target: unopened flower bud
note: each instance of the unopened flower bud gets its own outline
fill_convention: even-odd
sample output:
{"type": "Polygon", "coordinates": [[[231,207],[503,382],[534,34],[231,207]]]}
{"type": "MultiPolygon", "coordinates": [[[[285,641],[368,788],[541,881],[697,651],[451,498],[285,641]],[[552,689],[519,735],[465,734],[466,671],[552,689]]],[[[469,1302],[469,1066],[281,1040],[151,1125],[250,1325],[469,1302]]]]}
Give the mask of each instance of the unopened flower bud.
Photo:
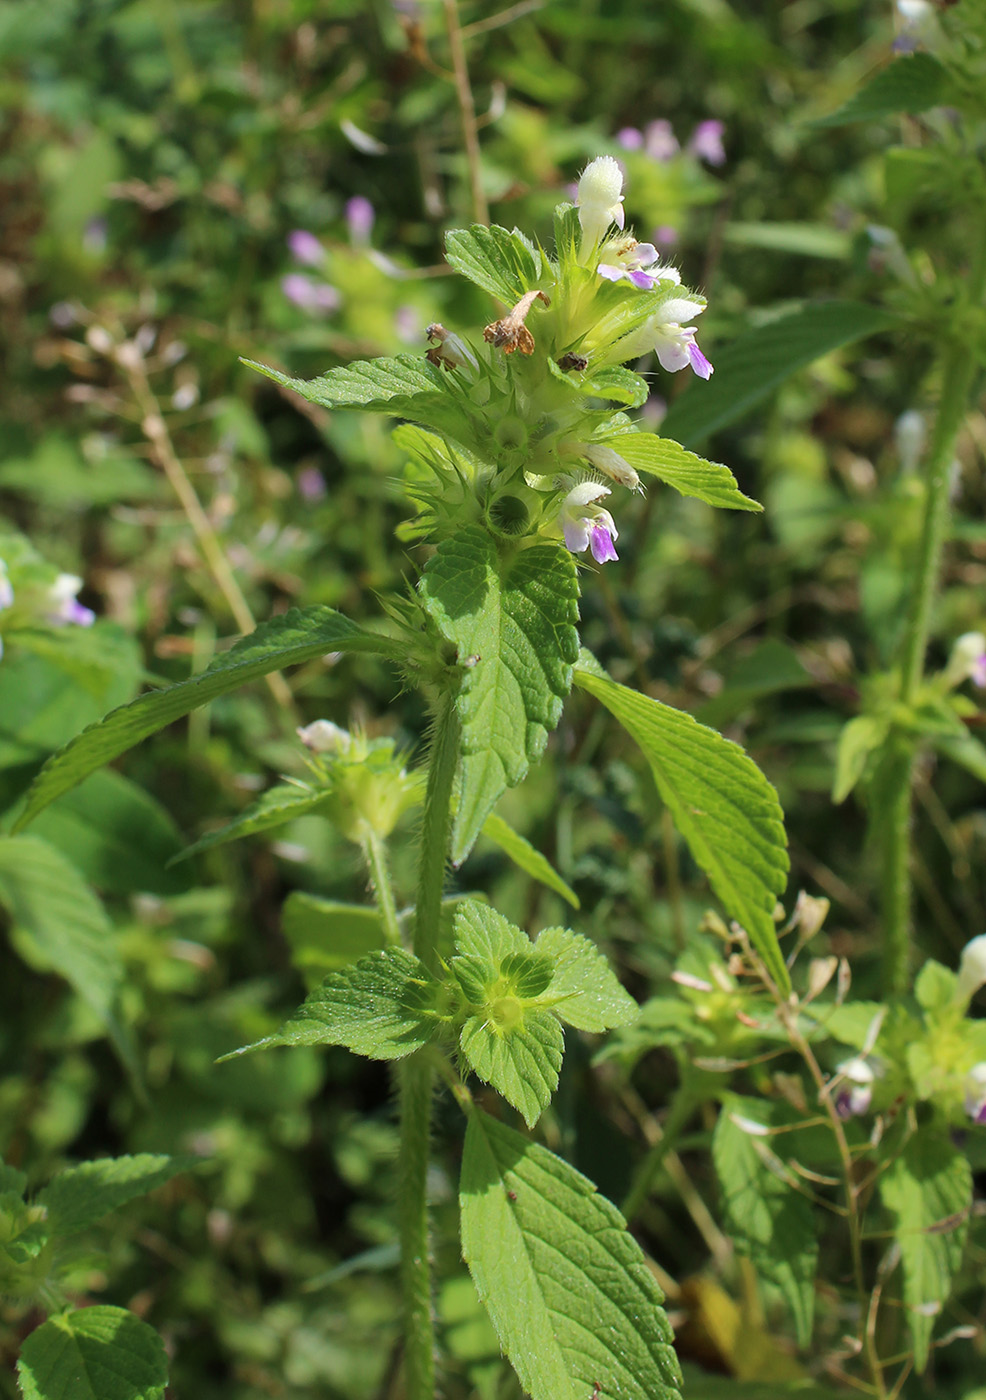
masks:
{"type": "Polygon", "coordinates": [[[973,996],[986,982],[986,934],[982,934],[967,943],[962,953],[958,972],[955,999],[957,1003],[967,1006],[973,996]]]}
{"type": "Polygon", "coordinates": [[[617,161],[612,156],[599,156],[590,163],[580,176],[576,201],[583,236],[582,249],[590,253],[601,240],[612,223],[623,229],[625,219],[622,190],[623,173],[617,161]]]}
{"type": "Polygon", "coordinates": [[[594,468],[618,484],[634,491],[640,490],[639,476],[633,467],[613,449],[603,444],[587,443],[581,445],[581,452],[594,468]]]}
{"type": "Polygon", "coordinates": [[[964,1104],[965,1111],[975,1124],[986,1125],[986,1062],[980,1062],[972,1067],[966,1078],[964,1104]]]}
{"type": "Polygon", "coordinates": [[[351,734],[328,720],[320,719],[295,730],[304,745],[313,752],[341,755],[348,753],[352,742],[351,734]]]}

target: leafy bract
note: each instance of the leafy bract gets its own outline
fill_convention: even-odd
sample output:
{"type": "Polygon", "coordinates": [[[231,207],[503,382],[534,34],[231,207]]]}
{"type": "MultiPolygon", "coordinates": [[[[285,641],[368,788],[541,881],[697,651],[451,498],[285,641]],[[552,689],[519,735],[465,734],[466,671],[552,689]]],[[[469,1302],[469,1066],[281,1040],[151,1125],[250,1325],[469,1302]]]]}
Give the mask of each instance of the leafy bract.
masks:
{"type": "Polygon", "coordinates": [[[831,800],[837,804],[843,802],[862,777],[871,754],[885,742],[889,732],[889,718],[863,714],[853,718],[844,726],[839,737],[836,766],[831,800]]]}
{"type": "Polygon", "coordinates": [[[591,1032],[601,1032],[614,1027],[628,1025],[637,1018],[640,1007],[621,985],[601,951],[584,936],[563,928],[548,928],[539,934],[535,944],[536,951],[549,959],[554,973],[543,998],[563,1021],[575,1028],[591,1032]]]}
{"type": "Polygon", "coordinates": [[[111,1020],[111,1008],[124,970],[105,908],[74,867],[58,850],[36,837],[23,835],[0,838],[0,903],[7,911],[16,930],[28,940],[30,951],[42,966],[64,977],[105,1023],[111,1020]]]}
{"type": "Polygon", "coordinates": [[[461,788],[453,829],[452,858],[455,865],[464,861],[489,813],[504,791],[520,782],[544,748],[548,733],[557,725],[578,653],[577,618],[578,582],[572,555],[560,545],[543,543],[520,549],[505,548],[502,556],[492,536],[479,526],[469,526],[440,544],[425,569],[420,588],[426,606],[442,635],[456,646],[463,675],[456,704],[462,730],[461,788]]]}
{"type": "Polygon", "coordinates": [[[893,327],[897,318],[883,309],[861,303],[837,300],[804,305],[742,335],[715,353],[716,375],[708,382],[693,383],[675,400],[661,425],[663,434],[680,442],[693,444],[744,415],[789,377],[822,356],[862,338],[893,327]]]}
{"type": "Polygon", "coordinates": [[[17,1369],[24,1400],[161,1400],[168,1380],[167,1361],[164,1345],[154,1329],[123,1308],[95,1306],[53,1317],[30,1333],[22,1348],[17,1369]]]}
{"type": "Polygon", "coordinates": [[[687,450],[675,441],[648,433],[632,431],[620,434],[608,443],[639,472],[654,475],[684,495],[698,498],[713,506],[751,511],[763,510],[760,504],[740,491],[732,472],[724,465],[709,461],[687,450]]]}
{"type": "Polygon", "coordinates": [[[599,369],[593,372],[582,381],[581,388],[582,392],[623,404],[629,407],[640,407],[645,403],[649,394],[649,390],[646,380],[634,372],[623,367],[616,366],[599,369]]]}
{"type": "Polygon", "coordinates": [[[488,292],[507,307],[516,303],[525,292],[537,286],[544,270],[544,261],[539,251],[517,230],[511,232],[501,227],[475,224],[468,229],[452,230],[446,236],[446,254],[449,264],[458,272],[488,292]]]}
{"type": "Polygon", "coordinates": [[[332,652],[373,652],[398,660],[405,654],[402,645],[393,639],[365,631],[329,607],[317,606],[302,610],[294,609],[262,625],[214,660],[205,672],[177,684],[145,695],[117,709],[88,728],[50,758],[28,793],[26,806],[14,829],[20,829],[57,797],[82,781],[86,776],[153,733],[218,696],[260,677],[332,652]]]}
{"type": "Polygon", "coordinates": [[[904,1149],[882,1177],[880,1187],[882,1201],[894,1217],[894,1235],[900,1247],[904,1273],[904,1300],[915,1356],[915,1368],[919,1373],[926,1366],[935,1319],[951,1292],[952,1281],[961,1264],[972,1201],[972,1178],[968,1159],[956,1149],[948,1137],[927,1125],[911,1137],[904,1149]]]}
{"type": "Polygon", "coordinates": [[[174,863],[185,860],[196,854],[247,836],[276,828],[296,818],[317,810],[331,795],[325,788],[314,789],[302,784],[284,783],[267,790],[255,803],[224,826],[206,834],[175,857],[174,863]]]}
{"type": "Polygon", "coordinates": [[[248,359],[244,363],[311,402],[323,407],[357,409],[405,416],[412,403],[424,397],[441,397],[444,393],[444,384],[440,372],[422,355],[403,354],[396,357],[359,361],[332,369],[324,375],[311,380],[300,380],[248,359]]]}
{"type": "Polygon", "coordinates": [[[834,112],[813,122],[814,127],[831,127],[858,122],[872,122],[901,113],[915,114],[944,103],[949,85],[949,74],[942,64],[928,52],[919,52],[897,58],[868,81],[863,87],[834,112]]]}
{"type": "Polygon", "coordinates": [[[811,1203],[792,1185],[794,1175],[770,1148],[770,1138],[749,1132],[740,1123],[767,1125],[764,1103],[727,1095],[712,1138],[712,1153],[729,1227],[740,1249],[749,1256],[756,1270],[780,1289],[794,1318],[799,1343],[805,1347],[810,1341],[814,1308],[814,1280],[817,1268],[818,1240],[811,1203]]]}
{"type": "Polygon", "coordinates": [[[549,1011],[527,1008],[520,1013],[520,1020],[504,1033],[482,1013],[467,1018],[460,1035],[460,1049],[465,1060],[476,1075],[495,1089],[503,1098],[520,1112],[532,1128],[548,1104],[557,1085],[564,1053],[564,1035],[557,1017],[549,1011]]]}
{"type": "Polygon", "coordinates": [[[47,1222],[52,1233],[63,1235],[82,1230],[125,1203],[156,1188],[193,1164],[194,1159],[151,1154],[88,1161],[60,1172],[40,1194],[37,1200],[47,1208],[47,1222]]]}
{"type": "Polygon", "coordinates": [[[782,811],[772,786],[741,747],[700,724],[690,716],[640,694],[580,665],[574,676],[578,684],[602,702],[635,739],[648,759],[660,794],[691,851],[729,913],[743,925],[781,991],[787,992],[791,984],[779,946],[773,914],[789,868],[782,811]]]}
{"type": "Polygon", "coordinates": [[[543,854],[496,813],[491,813],[482,826],[482,834],[497,845],[520,869],[558,894],[577,910],[580,906],[579,898],[543,854]]]}
{"type": "Polygon", "coordinates": [[[361,958],[358,962],[327,976],[276,1034],[222,1057],[227,1060],[243,1053],[275,1046],[341,1045],[372,1059],[401,1059],[426,1044],[436,1028],[435,996],[438,984],[431,978],[421,961],[403,948],[390,947],[361,958]]]}
{"type": "Polygon", "coordinates": [[[532,1400],[588,1400],[594,1392],[618,1400],[677,1400],[681,1380],[661,1293],[641,1251],[615,1207],[597,1193],[594,1184],[550,1151],[533,1143],[478,1110],[471,1111],[467,1130],[460,1190],[463,1255],[504,1350],[532,1400]]]}

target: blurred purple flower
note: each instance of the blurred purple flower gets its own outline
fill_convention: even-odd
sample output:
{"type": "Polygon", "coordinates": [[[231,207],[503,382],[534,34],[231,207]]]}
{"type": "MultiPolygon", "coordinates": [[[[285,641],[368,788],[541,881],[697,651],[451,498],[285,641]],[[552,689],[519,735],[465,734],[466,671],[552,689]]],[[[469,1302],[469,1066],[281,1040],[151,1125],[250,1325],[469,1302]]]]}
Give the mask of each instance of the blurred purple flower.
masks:
{"type": "Polygon", "coordinates": [[[82,586],[82,578],[64,573],[59,575],[49,590],[48,601],[51,608],[46,615],[47,621],[55,626],[74,625],[85,627],[91,626],[95,620],[94,612],[78,602],[76,595],[82,586]]]}
{"type": "Polygon", "coordinates": [[[717,166],[725,163],[726,155],[722,139],[725,125],[720,121],[709,119],[699,123],[692,134],[688,147],[690,152],[710,165],[717,166]]]}
{"type": "Polygon", "coordinates": [[[647,155],[656,161],[663,162],[671,160],[680,150],[679,142],[675,136],[670,121],[662,118],[649,123],[644,132],[644,142],[647,155]]]}
{"type": "Polygon", "coordinates": [[[292,256],[299,262],[305,265],[316,266],[322,264],[325,258],[325,251],[320,241],[309,231],[298,229],[291,232],[287,238],[287,243],[292,256]]]}
{"type": "Polygon", "coordinates": [[[394,314],[395,329],[400,340],[406,344],[415,344],[419,343],[424,329],[423,318],[417,308],[411,305],[405,304],[398,307],[394,314]]]}
{"type": "Polygon", "coordinates": [[[340,297],[338,291],[328,283],[316,282],[302,274],[291,273],[281,279],[281,289],[286,298],[297,306],[314,314],[327,314],[337,309],[340,303],[340,297]]]}
{"type": "Polygon", "coordinates": [[[307,502],[314,502],[324,499],[327,494],[327,487],[325,479],[321,471],[315,467],[306,467],[299,472],[297,478],[297,490],[302,499],[307,502]]]}
{"type": "Polygon", "coordinates": [[[673,226],[667,225],[661,225],[655,229],[652,237],[655,244],[662,247],[669,247],[675,245],[678,240],[678,232],[673,226]]]}
{"type": "Polygon", "coordinates": [[[639,129],[632,127],[624,127],[617,133],[616,140],[623,149],[630,151],[640,150],[644,144],[644,135],[639,129]]]}
{"type": "Polygon", "coordinates": [[[348,200],[345,207],[346,218],[351,240],[354,245],[361,246],[368,242],[372,231],[375,219],[375,210],[371,202],[363,196],[357,195],[348,200]]]}
{"type": "Polygon", "coordinates": [[[82,243],[85,250],[91,253],[102,253],[106,249],[108,238],[108,227],[107,220],[101,216],[94,216],[87,221],[82,236],[82,243]]]}

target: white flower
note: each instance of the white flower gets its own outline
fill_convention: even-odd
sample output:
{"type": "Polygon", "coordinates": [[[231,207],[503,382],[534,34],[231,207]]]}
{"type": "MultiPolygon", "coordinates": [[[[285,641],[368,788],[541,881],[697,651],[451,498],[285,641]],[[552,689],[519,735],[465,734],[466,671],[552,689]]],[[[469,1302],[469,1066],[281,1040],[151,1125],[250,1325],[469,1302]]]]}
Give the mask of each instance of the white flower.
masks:
{"type": "Polygon", "coordinates": [[[981,1062],[972,1067],[966,1078],[964,1105],[966,1113],[975,1123],[986,1125],[986,1062],[981,1062]]]}
{"type": "Polygon", "coordinates": [[[962,635],[955,641],[945,674],[951,684],[956,685],[970,679],[978,688],[986,688],[986,635],[980,632],[969,632],[962,635]]]}
{"type": "Polygon", "coordinates": [[[86,627],[91,626],[95,620],[95,614],[89,609],[78,602],[76,595],[83,584],[83,580],[77,576],[61,573],[48,591],[49,610],[46,614],[47,622],[57,626],[69,624],[86,627]]]}
{"type": "Polygon", "coordinates": [[[631,237],[621,240],[614,240],[604,245],[600,252],[601,260],[597,267],[597,274],[610,281],[628,280],[635,286],[643,290],[651,290],[658,281],[667,281],[675,285],[680,284],[680,274],[671,266],[660,266],[660,255],[652,243],[639,243],[631,237]]]}
{"type": "Polygon", "coordinates": [[[967,1006],[973,995],[986,983],[986,934],[981,934],[966,944],[961,956],[956,991],[956,1001],[967,1006]]]}
{"type": "Polygon", "coordinates": [[[306,726],[297,728],[296,732],[303,744],[313,752],[346,755],[351,747],[352,737],[349,732],[325,719],[319,719],[306,726]]]}
{"type": "Polygon", "coordinates": [[[675,372],[689,365],[699,377],[709,380],[714,368],[696,344],[696,326],[683,324],[701,314],[705,308],[704,302],[689,297],[671,297],[661,305],[656,313],[642,327],[625,338],[618,347],[621,360],[629,360],[652,350],[656,352],[660,363],[666,371],[675,372]]]}
{"type": "Polygon", "coordinates": [[[835,1108],[839,1117],[844,1119],[865,1114],[870,1106],[872,1095],[872,1086],[876,1075],[871,1065],[863,1057],[854,1057],[837,1065],[837,1075],[846,1082],[835,1099],[835,1108]]]}
{"type": "Polygon", "coordinates": [[[572,488],[563,501],[558,518],[566,546],[570,551],[582,553],[589,547],[594,558],[599,564],[618,559],[614,546],[618,531],[610,512],[595,503],[611,494],[609,488],[597,482],[585,481],[572,488]]]}
{"type": "Polygon", "coordinates": [[[583,237],[582,246],[584,251],[593,251],[614,222],[622,230],[625,218],[622,190],[623,174],[620,165],[613,157],[605,155],[595,158],[584,170],[579,180],[576,200],[583,237]]]}

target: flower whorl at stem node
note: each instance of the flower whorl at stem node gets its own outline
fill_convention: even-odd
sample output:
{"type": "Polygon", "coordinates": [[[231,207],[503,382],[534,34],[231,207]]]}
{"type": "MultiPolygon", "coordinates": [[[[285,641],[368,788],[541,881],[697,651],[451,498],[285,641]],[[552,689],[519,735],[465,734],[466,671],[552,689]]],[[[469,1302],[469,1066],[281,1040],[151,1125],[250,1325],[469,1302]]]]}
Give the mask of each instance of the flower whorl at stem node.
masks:
{"type": "Polygon", "coordinates": [[[526,317],[535,301],[540,300],[546,305],[550,305],[550,298],[541,290],[533,290],[525,293],[506,316],[484,327],[484,339],[495,347],[503,349],[505,354],[510,354],[519,349],[523,355],[531,355],[535,347],[534,338],[525,324],[526,317]]]}

